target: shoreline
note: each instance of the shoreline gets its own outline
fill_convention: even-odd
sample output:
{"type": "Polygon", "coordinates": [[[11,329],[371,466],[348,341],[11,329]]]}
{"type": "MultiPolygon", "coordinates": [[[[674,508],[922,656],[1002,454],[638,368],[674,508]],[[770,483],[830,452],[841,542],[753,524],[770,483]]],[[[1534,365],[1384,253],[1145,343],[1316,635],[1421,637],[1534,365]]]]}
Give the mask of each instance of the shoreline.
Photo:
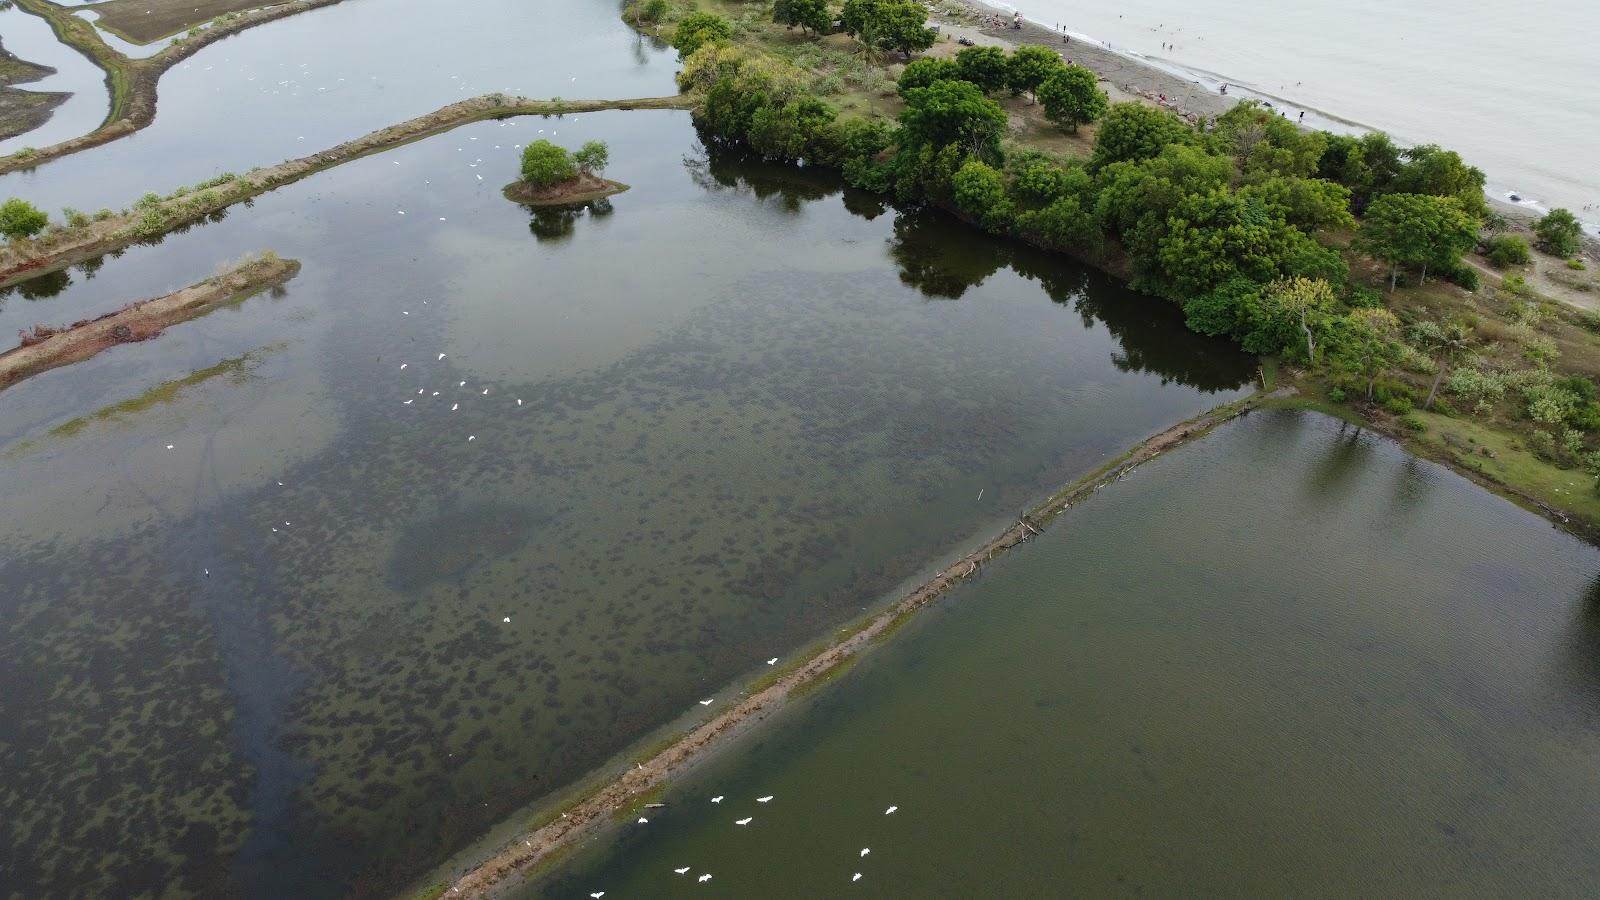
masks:
{"type": "Polygon", "coordinates": [[[21,345],[0,354],[0,392],[37,374],[93,358],[111,347],[153,339],[169,328],[288,281],[300,271],[300,262],[268,254],[241,264],[224,273],[166,295],[132,303],[110,313],[57,329],[37,327],[30,333],[24,333],[21,345]]]}
{"type": "MultiPolygon", "coordinates": [[[[768,684],[744,696],[735,706],[690,729],[642,762],[609,779],[539,827],[518,834],[452,880],[423,889],[422,897],[486,898],[523,883],[523,878],[597,830],[624,808],[650,801],[655,793],[750,726],[776,712],[800,692],[829,678],[887,636],[902,622],[981,570],[982,566],[1038,535],[1056,518],[1158,454],[1183,445],[1271,401],[1289,399],[1295,390],[1289,387],[1232,401],[1162,430],[1046,497],[1003,530],[864,620],[842,629],[847,632],[768,684]]],[[[576,784],[598,780],[592,775],[576,784]]]]}
{"type": "Polygon", "coordinates": [[[501,192],[507,199],[524,206],[532,208],[579,206],[594,202],[630,190],[629,185],[592,175],[580,175],[569,182],[544,191],[535,191],[520,179],[505,186],[501,192]]]}
{"type": "Polygon", "coordinates": [[[54,116],[55,110],[72,96],[71,92],[31,90],[17,86],[38,82],[57,74],[57,68],[23,59],[5,49],[0,35],[0,141],[22,136],[44,125],[54,116]]]}
{"type": "MultiPolygon", "coordinates": [[[[1230,84],[1235,92],[1226,96],[1219,94],[1216,87],[1192,80],[1131,54],[1123,53],[1068,31],[1073,40],[1063,44],[1061,32],[1024,17],[1021,29],[989,27],[985,22],[995,16],[1009,22],[1014,11],[979,0],[956,0],[974,21],[948,23],[957,28],[969,29],[1010,48],[1032,43],[1059,51],[1074,63],[1085,66],[1130,99],[1138,99],[1164,106],[1192,123],[1221,114],[1243,99],[1263,99],[1279,104],[1293,104],[1293,100],[1230,84]],[[1164,94],[1168,102],[1159,101],[1164,94]]],[[[1493,210],[1515,223],[1529,225],[1543,216],[1546,211],[1486,191],[1485,196],[1493,210]]],[[[1315,108],[1294,104],[1295,109],[1305,109],[1358,135],[1376,130],[1358,121],[1315,108]]],[[[1600,222],[1580,219],[1584,226],[1582,239],[1585,252],[1600,260],[1600,222]]],[[[1210,73],[1219,81],[1228,81],[1221,73],[1210,73]]]]}

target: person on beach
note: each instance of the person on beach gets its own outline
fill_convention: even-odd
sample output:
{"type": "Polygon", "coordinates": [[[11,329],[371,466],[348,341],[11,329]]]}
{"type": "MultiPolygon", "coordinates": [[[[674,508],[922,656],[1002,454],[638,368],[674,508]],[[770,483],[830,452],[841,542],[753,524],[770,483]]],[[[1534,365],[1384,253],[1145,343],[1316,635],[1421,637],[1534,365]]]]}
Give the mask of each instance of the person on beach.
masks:
{"type": "Polygon", "coordinates": [[[1303,124],[1305,116],[1305,111],[1300,111],[1298,118],[1300,123],[1303,124]]]}
{"type": "Polygon", "coordinates": [[[1220,86],[1220,93],[1225,96],[1228,94],[1228,90],[1229,84],[1225,83],[1220,86]]]}

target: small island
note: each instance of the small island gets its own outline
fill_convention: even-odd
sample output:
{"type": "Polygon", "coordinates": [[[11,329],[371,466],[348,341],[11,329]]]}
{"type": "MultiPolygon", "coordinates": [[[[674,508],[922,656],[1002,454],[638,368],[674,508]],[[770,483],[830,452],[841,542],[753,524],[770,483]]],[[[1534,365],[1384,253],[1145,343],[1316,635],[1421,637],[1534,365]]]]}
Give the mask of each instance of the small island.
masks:
{"type": "Polygon", "coordinates": [[[606,179],[599,174],[607,167],[609,154],[607,144],[597,141],[586,142],[578,151],[571,152],[546,140],[539,140],[524,148],[521,166],[521,178],[504,189],[506,198],[522,204],[537,207],[578,205],[596,201],[628,189],[628,185],[606,179]]]}

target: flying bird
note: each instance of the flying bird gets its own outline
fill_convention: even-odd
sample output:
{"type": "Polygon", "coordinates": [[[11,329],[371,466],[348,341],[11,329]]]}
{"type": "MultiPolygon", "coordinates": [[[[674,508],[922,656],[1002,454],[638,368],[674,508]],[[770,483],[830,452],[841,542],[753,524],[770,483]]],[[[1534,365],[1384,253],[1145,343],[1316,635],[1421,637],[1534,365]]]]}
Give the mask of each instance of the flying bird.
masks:
{"type": "Polygon", "coordinates": [[[724,798],[724,796],[721,795],[711,798],[711,802],[715,804],[719,804],[724,798]]]}
{"type": "Polygon", "coordinates": [[[779,659],[775,657],[768,660],[766,664],[772,667],[779,659]]]}
{"type": "Polygon", "coordinates": [[[687,867],[678,868],[673,870],[675,873],[681,876],[689,872],[691,867],[687,867]]]}
{"type": "Polygon", "coordinates": [[[711,880],[713,876],[709,873],[705,873],[700,876],[697,880],[702,883],[711,880]]]}
{"type": "Polygon", "coordinates": [[[644,817],[640,817],[637,821],[637,824],[648,824],[648,819],[644,817]]]}
{"type": "Polygon", "coordinates": [[[859,881],[863,875],[859,872],[854,874],[851,880],[853,882],[859,881]]]}
{"type": "Polygon", "coordinates": [[[757,803],[766,803],[770,801],[774,798],[773,795],[768,795],[768,796],[757,798],[757,803]]]}
{"type": "Polygon", "coordinates": [[[753,819],[753,817],[747,817],[743,819],[736,820],[735,824],[740,826],[744,826],[749,824],[753,819]]]}
{"type": "Polygon", "coordinates": [[[709,706],[714,702],[714,698],[704,699],[706,700],[699,701],[699,704],[703,706],[709,706]]]}
{"type": "Polygon", "coordinates": [[[897,811],[898,807],[896,805],[892,805],[886,809],[884,815],[891,815],[897,811]]]}
{"type": "Polygon", "coordinates": [[[860,857],[865,857],[871,853],[870,848],[863,848],[860,852],[860,857]]]}

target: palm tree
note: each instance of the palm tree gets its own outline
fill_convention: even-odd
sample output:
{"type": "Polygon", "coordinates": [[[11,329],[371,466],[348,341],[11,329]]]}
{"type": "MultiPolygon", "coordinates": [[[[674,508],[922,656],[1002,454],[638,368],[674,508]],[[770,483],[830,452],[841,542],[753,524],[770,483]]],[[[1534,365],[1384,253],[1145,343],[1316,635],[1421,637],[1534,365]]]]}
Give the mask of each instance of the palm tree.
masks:
{"type": "Polygon", "coordinates": [[[1427,353],[1435,360],[1436,374],[1424,406],[1424,410],[1430,410],[1435,399],[1437,392],[1451,365],[1469,352],[1472,346],[1472,331],[1459,323],[1443,326],[1435,322],[1425,321],[1412,325],[1408,335],[1410,343],[1427,353]]]}

